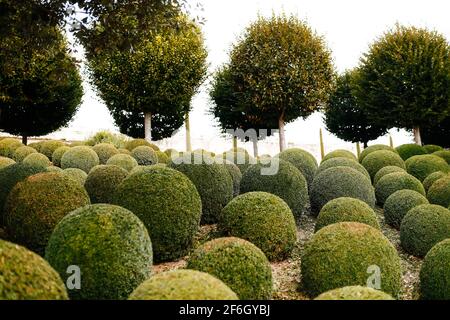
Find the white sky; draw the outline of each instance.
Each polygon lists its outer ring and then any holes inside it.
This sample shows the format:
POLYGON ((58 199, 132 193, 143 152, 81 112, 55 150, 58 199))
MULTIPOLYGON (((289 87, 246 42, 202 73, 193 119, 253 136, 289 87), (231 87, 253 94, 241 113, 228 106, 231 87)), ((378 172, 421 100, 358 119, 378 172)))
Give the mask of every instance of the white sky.
MULTIPOLYGON (((203 5, 204 11, 201 15, 206 19, 203 29, 209 54, 210 71, 227 61, 230 48, 232 44, 250 22, 256 19, 257 15, 270 16, 272 12, 294 14, 308 22, 312 28, 325 37, 327 43, 333 54, 334 64, 339 72, 356 66, 362 53, 367 51, 369 44, 397 22, 401 24, 412 25, 434 29, 443 34, 450 40, 450 1, 442 0, 297 0, 199 0, 203 5)), ((108 111, 86 82, 84 102, 70 126, 52 135, 54 137, 72 139, 82 139, 101 129, 116 130, 108 111)), ((206 113, 209 102, 206 90, 209 80, 203 87, 201 93, 192 100, 193 109, 191 116, 192 138, 193 148, 203 148, 218 152, 231 147, 230 139, 223 139, 216 128, 214 119, 206 113)), ((318 154, 318 144, 319 128, 324 127, 321 114, 317 113, 305 120, 300 119, 286 127, 287 142, 292 146, 299 146, 318 154)), ((159 143, 163 147, 173 147, 184 150, 184 127, 173 137, 159 143)), ((354 148, 351 144, 345 143, 325 131, 325 144, 327 151, 337 148, 354 148)), ((277 150, 277 138, 273 137, 260 144, 260 153, 276 154, 277 150)), ((411 141, 411 137, 403 132, 391 131, 395 145, 411 141)), ((388 144, 388 137, 383 137, 376 141, 388 144)), ((247 149, 251 152, 251 145, 246 145, 247 149)))

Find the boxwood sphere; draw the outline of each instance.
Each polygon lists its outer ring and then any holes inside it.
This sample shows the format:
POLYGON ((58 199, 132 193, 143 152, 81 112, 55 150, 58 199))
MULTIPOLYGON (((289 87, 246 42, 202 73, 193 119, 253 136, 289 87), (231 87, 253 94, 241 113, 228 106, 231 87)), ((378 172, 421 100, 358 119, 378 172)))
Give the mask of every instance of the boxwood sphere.
POLYGON ((24 146, 19 140, 11 138, 6 138, 1 140, 0 141, 0 156, 11 158, 13 157, 15 150, 19 148, 20 147, 24 146))
POLYGON ((28 248, 42 255, 51 233, 56 225, 66 214, 75 209, 90 203, 88 195, 84 188, 77 182, 59 173, 51 172, 35 174, 18 183, 12 190, 7 199, 5 206, 5 224, 11 236, 11 240, 28 248))
POLYGON ((443 158, 449 165, 450 163, 450 150, 440 150, 442 151, 437 151, 433 153, 433 155, 443 158))
POLYGON ((330 152, 326 154, 324 158, 323 157, 322 162, 324 162, 330 159, 335 158, 339 158, 343 157, 351 160, 358 161, 357 157, 351 152, 347 150, 339 149, 330 152))
POLYGON ((364 175, 370 180, 371 178, 367 170, 360 164, 357 161, 342 157, 335 157, 324 161, 321 163, 316 173, 317 174, 319 174, 327 169, 340 166, 349 167, 354 169, 358 171, 364 175))
POLYGON ((151 147, 145 146, 139 146, 132 150, 131 153, 132 157, 136 160, 139 165, 152 165, 158 163, 158 157, 155 151, 151 147))
POLYGON ((373 181, 375 175, 378 171, 384 167, 389 166, 397 166, 401 168, 406 169, 405 164, 401 157, 396 153, 391 151, 385 150, 380 150, 371 153, 365 157, 361 163, 366 169, 369 173, 373 181))
POLYGON ((72 168, 77 168, 82 170, 88 173, 95 166, 99 164, 99 158, 96 152, 89 147, 85 146, 77 146, 70 149, 66 151, 63 155, 61 159, 61 169, 72 168))
POLYGON ((397 166, 386 166, 379 170, 375 175, 373 181, 373 185, 375 186, 381 178, 388 174, 398 172, 406 172, 406 170, 397 166))
POLYGON ((71 147, 65 146, 61 146, 63 147, 60 147, 53 152, 51 159, 54 166, 61 167, 61 159, 62 157, 66 151, 70 150, 71 147))
POLYGON ((401 223, 400 234, 401 245, 406 252, 419 257, 425 256, 430 249, 439 242, 450 237, 450 210, 438 205, 426 204, 415 207, 406 214, 401 223))
POLYGON ((29 155, 33 153, 37 153, 37 150, 31 147, 27 146, 23 146, 18 148, 14 151, 12 158, 13 159, 17 162, 21 162, 29 155))
POLYGON ((315 300, 377 300, 394 300, 391 295, 379 290, 364 286, 349 286, 340 288, 328 291, 318 296, 315 300))
POLYGON ((308 189, 307 182, 302 174, 294 165, 287 161, 280 159, 275 159, 278 163, 278 169, 276 174, 268 175, 262 175, 262 169, 267 167, 266 165, 258 164, 250 166, 243 174, 240 187, 241 194, 254 191, 261 191, 271 193, 278 196, 288 204, 296 219, 301 216, 308 201, 308 189))
POLYGON ((99 158, 99 163, 102 164, 106 164, 109 158, 110 158, 115 155, 119 154, 119 152, 117 148, 112 144, 108 143, 101 143, 92 147, 92 148, 97 154, 99 158))
POLYGON ((440 205, 446 208, 450 207, 450 175, 448 175, 433 183, 433 184, 428 191, 427 196, 427 197, 430 202, 430 203, 440 205))
POLYGON ((0 239, 0 258, 1 264, 0 275, 0 300, 67 300, 68 298, 65 286, 58 274, 43 258, 21 246, 0 239))
POLYGON ((88 175, 87 174, 87 173, 80 169, 76 168, 68 168, 63 170, 62 169, 62 174, 66 176, 67 177, 71 178, 78 182, 79 184, 83 186, 85 183, 88 175))
POLYGON ((259 247, 271 261, 279 261, 289 257, 295 245, 297 238, 297 231, 293 214, 287 204, 279 197, 269 193, 263 192, 251 192, 240 195, 234 199, 223 209, 219 223, 219 228, 224 234, 244 239, 249 241, 259 247))
POLYGON ((125 149, 129 150, 130 152, 137 147, 142 146, 146 146, 150 147, 156 151, 159 151, 159 146, 158 148, 155 144, 151 143, 144 139, 135 139, 128 141, 125 145, 125 149))
POLYGON ((135 158, 134 158, 130 155, 122 154, 118 154, 114 156, 113 156, 108 160, 106 164, 109 165, 115 165, 120 167, 124 169, 129 172, 135 167, 138 166, 138 163, 135 158))
POLYGON ((206 273, 194 270, 176 270, 160 273, 155 275, 150 278, 137 287, 129 297, 130 300, 238 300, 236 294, 225 284, 220 280, 206 273))
POLYGON ((357 222, 364 223, 377 229, 381 229, 375 212, 368 204, 358 199, 346 197, 340 197, 332 200, 323 206, 317 218, 315 229, 316 232, 324 227, 328 226, 328 225, 340 222, 357 222))
POLYGON ((119 150, 118 148, 119 154, 124 154, 131 155, 131 151, 130 151, 127 149, 123 148, 119 148, 119 150))
POLYGON ((443 149, 443 147, 436 145, 424 145, 423 147, 427 152, 427 153, 431 154, 438 151, 442 151, 443 149))
POLYGON ((208 224, 217 223, 220 214, 222 209, 233 197, 233 180, 225 167, 206 155, 190 153, 186 153, 183 157, 171 161, 168 166, 179 171, 187 176, 194 184, 201 198, 202 204, 202 224, 208 224))
POLYGON ((395 149, 403 160, 405 161, 411 157, 416 155, 420 155, 427 154, 427 150, 423 147, 417 144, 404 144, 399 146, 395 149))
POLYGON ((13 160, 13 159, 5 157, 0 156, 0 171, 1 169, 16 163, 17 162, 13 160))
POLYGON ((414 156, 410 158, 406 161, 406 166, 407 172, 419 179, 421 182, 428 176, 432 173, 437 171, 448 172, 449 166, 447 162, 442 158, 435 155, 417 155, 419 156, 414 156))
POLYGON ((118 185, 127 177, 128 173, 125 169, 114 165, 99 165, 92 169, 87 177, 86 181, 84 185, 90 197, 92 203, 113 203, 114 199, 114 194, 116 191, 118 185))
POLYGON ((195 250, 190 256, 187 263, 187 268, 207 273, 212 275, 221 280, 243 300, 267 300, 271 298, 273 285, 272 280, 272 272, 270 263, 262 251, 252 243, 238 238, 231 237, 215 239, 204 244, 195 250))
POLYGON ((65 281, 72 275, 67 273, 67 268, 72 265, 78 266, 81 271, 81 290, 69 290, 70 299, 126 299, 135 288, 150 276, 152 261, 152 245, 147 230, 141 221, 130 211, 121 207, 107 204, 97 204, 80 208, 70 213, 60 221, 50 237, 46 251, 45 258, 65 281))
POLYGON ((396 152, 395 149, 389 146, 385 145, 377 144, 378 145, 373 145, 366 148, 362 151, 359 157, 359 162, 362 163, 362 162, 366 156, 373 152, 379 151, 381 150, 385 150, 389 151, 396 152))
POLYGON ((169 163, 170 159, 168 155, 165 153, 161 151, 155 151, 157 158, 157 163, 161 163, 165 164, 169 163))
POLYGON ((420 205, 429 203, 425 196, 418 192, 411 190, 405 189, 403 190, 399 190, 390 195, 385 202, 384 207, 384 212, 385 222, 396 229, 400 229, 401 222, 406 214, 412 209, 420 205))
POLYGON ((40 145, 39 152, 45 155, 50 159, 51 159, 53 152, 60 147, 64 146, 65 145, 64 143, 60 141, 50 140, 45 140, 47 141, 42 141, 40 145))
POLYGON ((238 167, 236 165, 229 161, 225 160, 224 165, 231 177, 233 182, 233 197, 237 197, 240 193, 240 183, 242 178, 242 174, 238 167))
POLYGON ((317 162, 313 155, 306 151, 298 148, 291 148, 293 149, 288 149, 280 153, 278 156, 281 159, 289 162, 295 166, 303 175, 308 183, 308 187, 310 187, 315 175, 318 168, 317 162))
POLYGON ((375 187, 375 192, 377 201, 380 205, 384 205, 385 202, 390 195, 399 190, 407 189, 416 191, 425 196, 425 190, 421 182, 413 176, 405 172, 394 172, 386 175, 379 180, 375 187))
POLYGON ((450 239, 447 239, 435 245, 426 255, 420 271, 420 298, 426 300, 450 300, 450 267, 449 269, 450 261, 450 239))
POLYGON ((25 164, 41 166, 47 167, 52 165, 52 163, 46 155, 39 153, 33 153, 29 155, 22 161, 25 164))
POLYGON ((242 174, 252 165, 256 164, 257 160, 251 156, 245 151, 245 152, 241 151, 241 149, 237 149, 240 151, 228 151, 222 154, 223 159, 231 162, 235 164, 240 170, 242 174))
POLYGON ((333 167, 324 171, 315 177, 310 193, 311 206, 312 214, 316 216, 325 204, 334 199, 342 197, 348 197, 360 199, 366 203, 371 207, 375 207, 375 195, 374 190, 370 182, 365 175, 354 169, 349 167, 333 167))
POLYGON ((435 182, 440 179, 443 178, 449 174, 441 171, 436 171, 438 172, 434 172, 428 176, 427 177, 423 182, 423 186, 424 186, 426 192, 428 192, 429 189, 434 183, 435 182))
POLYGON ((153 244, 154 260, 160 262, 179 258, 185 255, 192 246, 194 234, 198 231, 201 214, 201 199, 194 185, 187 176, 173 169, 156 165, 130 175, 120 183, 114 197, 114 203, 129 209, 141 219, 149 232, 153 244))
POLYGON ((356 285, 366 285, 368 278, 375 267, 380 272, 381 280, 381 290, 397 298, 401 288, 401 262, 396 250, 386 237, 378 230, 365 224, 353 222, 343 222, 330 225, 319 230, 306 245, 301 261, 302 288, 310 295, 314 297, 324 292, 337 288, 356 285))

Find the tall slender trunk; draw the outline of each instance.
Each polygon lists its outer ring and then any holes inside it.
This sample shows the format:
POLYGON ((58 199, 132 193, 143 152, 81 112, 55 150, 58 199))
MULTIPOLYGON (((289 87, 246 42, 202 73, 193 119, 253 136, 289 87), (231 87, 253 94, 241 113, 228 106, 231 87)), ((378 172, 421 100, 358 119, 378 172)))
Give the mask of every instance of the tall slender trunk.
POLYGON ((364 141, 363 147, 365 150, 368 146, 368 142, 366 141, 364 141))
POLYGON ((185 116, 185 120, 186 134, 186 150, 187 152, 191 152, 192 150, 191 142, 190 127, 189 112, 187 112, 185 116))
POLYGON ((359 158, 361 153, 361 149, 360 144, 359 142, 356 143, 357 154, 358 160, 359 158))
POLYGON ((325 155, 325 150, 324 146, 323 135, 322 129, 321 127, 319 132, 320 136, 320 145, 321 159, 324 159, 325 155))
POLYGON ((28 136, 27 135, 23 135, 22 138, 22 143, 25 145, 27 145, 28 140, 28 136))
POLYGON ((257 158, 258 156, 258 140, 256 136, 254 139, 252 139, 253 146, 254 158, 257 158))
POLYGON ((144 123, 145 139, 150 142, 152 141, 152 134, 151 129, 152 131, 151 124, 151 118, 152 114, 150 113, 145 113, 144 116, 144 123))
POLYGON ((233 151, 236 151, 238 147, 237 142, 237 137, 235 136, 233 136, 233 151))
POLYGON ((280 116, 279 121, 279 142, 280 152, 284 151, 286 149, 285 134, 285 128, 284 117, 284 113, 280 116))
POLYGON ((420 127, 415 127, 413 130, 414 136, 414 140, 416 144, 421 145, 422 145, 421 135, 420 131, 420 127))

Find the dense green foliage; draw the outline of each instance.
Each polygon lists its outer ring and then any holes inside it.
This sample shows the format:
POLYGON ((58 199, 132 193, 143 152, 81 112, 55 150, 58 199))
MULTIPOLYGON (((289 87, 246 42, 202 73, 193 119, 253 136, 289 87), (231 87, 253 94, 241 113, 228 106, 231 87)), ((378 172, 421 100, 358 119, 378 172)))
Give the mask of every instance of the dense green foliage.
POLYGON ((381 150, 385 150, 397 152, 391 147, 386 145, 378 144, 376 145, 372 145, 364 149, 361 153, 358 160, 359 160, 360 164, 363 161, 366 156, 373 152, 381 150))
POLYGON ((80 169, 76 168, 69 168, 62 170, 62 174, 68 177, 73 179, 82 185, 84 185, 88 175, 87 174, 86 172, 80 169))
POLYGON ((427 253, 420 271, 420 298, 426 300, 450 300, 450 288, 448 285, 450 281, 450 270, 449 266, 450 258, 450 238, 437 244, 427 253))
POLYGON ((138 163, 134 157, 130 155, 124 154, 117 154, 108 159, 109 160, 105 163, 108 165, 113 165, 118 166, 124 169, 129 172, 135 167, 138 166, 138 163))
POLYGON ((238 167, 236 165, 229 161, 225 160, 225 161, 224 165, 231 177, 233 182, 233 197, 239 196, 240 192, 240 183, 242 178, 242 174, 238 167))
POLYGON ((396 153, 386 150, 380 150, 371 153, 365 157, 361 163, 367 170, 373 180, 375 175, 378 171, 384 167, 389 166, 397 166, 405 170, 405 164, 401 157, 396 153))
POLYGON ((13 159, 17 162, 22 162, 26 157, 32 153, 37 153, 37 150, 31 147, 27 146, 21 146, 15 150, 12 156, 12 160, 13 159))
POLYGON ((444 159, 439 157, 435 155, 417 155, 419 156, 414 156, 410 158, 405 162, 406 166, 407 172, 414 176, 421 181, 422 181, 432 173, 437 171, 448 172, 449 170, 449 165, 444 159))
POLYGON ((390 195, 397 191, 405 189, 416 191, 425 196, 425 190, 421 182, 413 176, 405 172, 395 172, 386 175, 379 180, 375 187, 375 193, 378 205, 384 205, 385 202, 390 195))
POLYGON ((128 175, 128 171, 118 166, 112 165, 100 165, 91 169, 84 185, 90 197, 92 203, 113 203, 114 199, 114 195, 118 186, 128 175))
POLYGON ((101 143, 94 145, 92 148, 97 154, 99 158, 99 164, 105 165, 104 164, 113 156, 119 154, 119 152, 116 147, 112 144, 108 143, 101 143))
POLYGON ((391 295, 386 293, 369 287, 363 286, 348 286, 346 287, 340 288, 328 291, 318 296, 315 300, 350 300, 354 301, 357 300, 394 300, 391 295))
POLYGON ((55 140, 45 140, 40 142, 39 152, 45 155, 51 160, 52 160, 52 156, 54 151, 63 146, 65 146, 65 144, 63 142, 55 140))
POLYGON ((0 156, 12 158, 16 149, 23 146, 23 144, 19 141, 15 139, 11 138, 7 138, 0 140, 0 156))
POLYGON ((396 166, 386 166, 377 171, 373 179, 373 185, 376 186, 376 185, 380 179, 387 175, 391 173, 400 172, 405 172, 406 174, 406 170, 403 168, 396 166))
POLYGON ((406 189, 402 189, 395 192, 388 197, 384 204, 384 212, 385 222, 397 229, 400 229, 401 222, 406 214, 412 209, 420 205, 429 203, 426 197, 420 193, 416 191, 406 189))
POLYGON ((430 203, 440 205, 446 208, 450 207, 450 175, 448 175, 433 183, 431 187, 429 189, 427 195, 427 197, 430 202, 430 203))
POLYGON ((72 168, 77 168, 82 170, 88 173, 95 166, 99 164, 99 158, 96 153, 92 148, 85 146, 77 146, 70 149, 66 151, 63 155, 61 159, 61 169, 72 168))
POLYGON ((427 153, 431 154, 438 151, 442 151, 443 149, 443 147, 437 145, 429 144, 428 145, 424 145, 423 147, 427 152, 427 153))
POLYGON ((47 167, 52 165, 52 163, 49 159, 48 157, 43 154, 39 153, 33 153, 29 155, 22 161, 22 163, 31 165, 47 167))
POLYGON ((397 147, 396 146, 396 150, 402 159, 405 161, 413 156, 427 154, 427 150, 423 147, 419 145, 415 144, 405 144, 397 147))
POLYGON ((138 165, 152 165, 158 163, 158 157, 156 153, 153 148, 146 146, 141 146, 134 148, 131 152, 132 157, 137 161, 138 165))
POLYGON ((17 162, 13 160, 13 159, 5 157, 0 156, 0 169, 1 169, 5 167, 9 166, 16 163, 17 162))
POLYGON ((442 151, 437 151, 432 154, 442 158, 447 161, 447 162, 450 166, 450 150, 440 150, 442 151))
POLYGON ((69 150, 71 148, 67 146, 63 146, 58 148, 53 152, 51 159, 54 166, 61 167, 61 159, 65 152, 69 150))
POLYGON ((308 184, 308 188, 310 188, 318 167, 317 161, 312 154, 304 150, 297 148, 292 148, 284 151, 278 154, 278 157, 283 160, 287 161, 294 165, 304 176, 308 184))
POLYGON ((345 167, 349 167, 358 171, 364 175, 370 180, 371 178, 368 172, 364 166, 360 164, 356 161, 348 158, 349 157, 334 157, 329 159, 322 162, 316 172, 316 175, 318 175, 329 168, 341 166, 345 167))
POLYGON ((342 149, 338 149, 330 152, 326 154, 324 158, 323 157, 322 162, 326 161, 332 158, 340 158, 342 157, 347 158, 352 160, 357 161, 357 157, 351 152, 347 150, 342 149))
POLYGON ((150 147, 156 151, 160 150, 159 149, 155 144, 151 143, 144 139, 133 139, 125 143, 125 149, 129 150, 130 152, 137 147, 142 146, 146 146, 150 147))
POLYGON ((448 173, 445 173, 441 171, 438 171, 434 172, 429 175, 424 179, 423 184, 424 187, 426 192, 428 192, 429 188, 438 180, 448 175, 448 173))

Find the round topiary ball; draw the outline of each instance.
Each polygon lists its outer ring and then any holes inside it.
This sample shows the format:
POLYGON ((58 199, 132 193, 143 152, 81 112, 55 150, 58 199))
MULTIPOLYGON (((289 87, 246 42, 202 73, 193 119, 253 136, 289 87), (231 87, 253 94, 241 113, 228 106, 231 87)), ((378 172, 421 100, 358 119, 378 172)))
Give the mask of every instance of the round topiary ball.
POLYGON ((449 165, 450 163, 450 150, 440 150, 442 151, 437 151, 433 153, 433 155, 443 158, 449 165))
POLYGON ((152 261, 152 245, 147 230, 141 221, 130 211, 120 207, 106 204, 97 204, 80 208, 70 213, 60 221, 50 237, 46 251, 45 258, 65 281, 72 275, 67 273, 68 266, 77 265, 81 271, 81 288, 77 290, 69 290, 70 299, 126 299, 135 288, 150 276, 152 261))
POLYGON ((390 195, 385 202, 384 207, 384 215, 386 223, 397 229, 400 229, 401 222, 406 214, 412 209, 420 205, 429 203, 425 196, 418 192, 411 190, 405 189, 403 190, 399 190, 390 195))
POLYGON ((324 171, 315 177, 310 191, 311 211, 312 215, 317 215, 325 204, 334 199, 342 197, 348 197, 360 199, 373 208, 375 205, 375 195, 374 190, 370 182, 365 175, 354 169, 349 167, 333 167, 324 171))
POLYGON ((106 164, 108 160, 109 159, 113 156, 119 154, 119 152, 117 148, 112 144, 108 143, 101 143, 92 147, 92 148, 97 154, 99 158, 100 164, 106 164))
POLYGON ((82 170, 88 173, 95 166, 99 164, 99 159, 97 153, 89 147, 85 146, 77 146, 70 149, 66 151, 63 155, 61 159, 61 169, 73 168, 77 168, 82 170))
POLYGON ((271 298, 273 285, 272 280, 272 272, 270 263, 262 251, 252 243, 238 238, 231 237, 215 239, 204 244, 195 250, 190 256, 187 263, 187 268, 211 274, 221 280, 243 300, 267 300, 271 298))
POLYGON ((41 147, 41 145, 43 141, 38 141, 40 142, 36 142, 28 143, 27 146, 34 148, 38 153, 41 147))
POLYGON ((236 294, 225 284, 220 280, 206 273, 193 270, 176 270, 160 273, 155 275, 150 278, 137 287, 129 297, 130 300, 238 300, 236 294))
POLYGON ((375 193, 378 204, 383 205, 389 196, 397 191, 405 189, 416 191, 425 196, 425 190, 421 182, 413 176, 405 172, 394 172, 386 175, 379 180, 375 187, 375 193))
POLYGON ((240 170, 242 174, 252 165, 256 164, 257 160, 249 155, 246 151, 244 152, 240 150, 242 149, 237 149, 240 151, 228 151, 222 154, 222 158, 225 160, 229 161, 236 165, 240 170))
POLYGON ((450 207, 450 175, 448 175, 433 183, 433 184, 429 189, 427 195, 427 197, 431 204, 435 204, 440 205, 446 208, 450 207))
POLYGON ((127 150, 129 149, 120 148, 119 150, 118 148, 119 154, 126 154, 131 156, 131 151, 127 150))
POLYGON ((367 170, 360 164, 356 161, 348 158, 340 157, 335 157, 322 162, 319 167, 316 173, 316 175, 317 175, 326 170, 333 167, 343 166, 344 167, 349 167, 354 169, 358 171, 364 175, 370 180, 371 178, 367 170))
POLYGON ((165 153, 161 151, 155 151, 157 158, 157 163, 161 163, 166 164, 170 162, 170 160, 169 156, 165 153))
POLYGON ((235 198, 223 209, 218 227, 224 234, 244 239, 249 241, 259 247, 271 261, 278 261, 283 260, 289 257, 295 245, 297 238, 297 231, 293 214, 287 204, 280 198, 272 194, 264 192, 251 192, 241 195, 235 198))
POLYGON ((6 138, 1 140, 0 141, 0 156, 11 158, 13 158, 14 153, 17 148, 24 146, 19 140, 11 138, 6 138))
POLYGON ((151 147, 145 146, 139 146, 132 150, 131 154, 134 159, 136 160, 139 165, 152 165, 158 163, 158 157, 155 151, 151 147))
POLYGON ((216 223, 222 210, 225 206, 233 197, 233 182, 231 177, 226 168, 222 165, 215 162, 214 159, 205 155, 190 153, 186 153, 182 157, 172 160, 168 166, 177 170, 186 175, 194 184, 202 200, 202 218, 201 220, 203 224, 209 224, 216 223))
POLYGON ((1 169, 16 163, 17 162, 13 160, 13 159, 5 157, 0 156, 0 171, 1 169))
POLYGON ((68 300, 66 289, 59 275, 42 257, 20 246, 0 239, 0 258, 1 264, 0 275, 0 300, 68 300))
POLYGON ((280 153, 278 156, 281 159, 289 162, 295 166, 304 176, 308 184, 308 188, 310 188, 315 175, 318 168, 317 162, 313 155, 306 151, 298 148, 291 148, 293 149, 288 149, 280 153))
POLYGON ((364 286, 349 286, 340 288, 328 291, 318 296, 315 300, 368 300, 394 300, 391 295, 379 290, 364 286))
POLYGON ((52 163, 48 158, 48 157, 43 154, 39 153, 33 153, 29 155, 22 161, 24 164, 35 165, 40 166, 47 167, 52 165, 52 163))
POLYGON ((128 173, 125 169, 114 165, 99 165, 92 169, 87 177, 86 181, 84 185, 90 197, 92 203, 113 203, 114 199, 114 195, 117 189, 117 186, 127 177, 128 173))
POLYGON ((449 165, 444 159, 439 157, 435 155, 417 155, 419 156, 414 156, 410 158, 406 161, 406 166, 407 172, 414 176, 422 182, 429 175, 434 172, 441 171, 447 173, 449 169, 449 165))
POLYGON ((377 144, 379 145, 373 145, 366 148, 362 151, 359 157, 359 162, 362 163, 362 162, 366 156, 373 152, 379 151, 381 150, 385 150, 389 151, 396 152, 395 149, 389 146, 385 145, 377 144))
POLYGON ((129 209, 141 219, 149 232, 153 245, 154 259, 158 262, 179 258, 185 255, 192 246, 194 237, 198 229, 201 215, 201 199, 194 185, 187 176, 173 169, 156 165, 130 175, 120 183, 114 197, 114 203, 129 209))
POLYGON ((351 160, 358 161, 357 157, 351 152, 347 150, 339 149, 328 153, 325 156, 322 160, 322 162, 324 162, 330 159, 335 158, 346 158, 351 160))
POLYGON ((369 173, 373 181, 375 175, 378 171, 384 167, 389 166, 396 166, 405 169, 405 164, 401 157, 396 153, 391 151, 385 150, 380 150, 371 153, 365 157, 361 163, 366 169, 369 173))
POLYGON ((434 145, 424 145, 423 147, 427 152, 427 153, 431 154, 438 151, 442 151, 444 149, 440 146, 434 145))
POLYGON ((158 147, 154 144, 151 143, 144 139, 135 139, 128 141, 125 145, 125 149, 129 150, 130 152, 137 147, 142 146, 147 146, 152 148, 153 150, 158 151, 159 151, 159 147, 158 147))
POLYGON ((46 173, 40 173, 29 177, 23 181, 18 183, 12 190, 7 199, 5 206, 5 224, 13 242, 23 245, 29 249, 42 255, 44 251, 51 233, 56 225, 66 214, 75 209, 86 205, 90 203, 88 195, 84 188, 77 182, 59 173, 50 172, 46 173))
POLYGON ((428 153, 426 149, 423 147, 417 144, 405 144, 398 146, 396 149, 397 152, 404 161, 405 161, 413 156, 418 155, 423 155, 428 153))
POLYGON ((33 153, 37 153, 37 150, 31 147, 27 146, 23 146, 16 149, 13 154, 12 159, 17 162, 21 162, 29 155, 33 153))
POLYGON ((332 200, 323 206, 317 218, 315 229, 316 232, 329 225, 340 222, 357 222, 364 223, 377 229, 381 229, 375 212, 368 204, 358 199, 345 197, 341 197, 332 200))
POLYGON ((54 166, 61 167, 61 159, 62 157, 66 151, 70 150, 71 147, 65 146, 61 146, 63 147, 60 147, 53 152, 51 159, 54 166))
POLYGON ((242 174, 238 167, 231 162, 225 160, 224 166, 230 175, 232 179, 233 183, 233 197, 237 197, 240 193, 240 183, 242 178, 242 174))
POLYGON ((67 177, 71 178, 78 182, 80 185, 84 186, 85 183, 88 175, 87 174, 86 172, 80 169, 76 168, 68 168, 63 170, 62 169, 62 174, 66 176, 67 177))
POLYGON ((47 167, 46 168, 46 172, 51 172, 64 173, 64 170, 58 167, 52 165, 47 167))
POLYGON ((406 252, 419 257, 425 256, 430 249, 437 243, 450 237, 450 210, 437 205, 425 204, 416 207, 412 209, 406 214, 401 223, 400 234, 401 245, 406 252))
POLYGON ((343 222, 330 225, 318 231, 306 245, 301 261, 302 288, 312 297, 333 289, 347 286, 366 285, 370 276, 376 274, 381 278, 381 290, 392 295, 395 299, 399 295, 401 287, 401 262, 396 250, 386 237, 378 230, 365 224, 353 222, 343 222))
POLYGON ((423 182, 423 186, 424 186, 426 192, 428 192, 429 189, 434 183, 435 182, 440 179, 443 178, 449 174, 441 171, 436 171, 438 172, 434 172, 428 176, 427 177, 423 182))
POLYGON ((450 239, 447 239, 435 245, 426 255, 420 271, 420 298, 426 300, 450 300, 450 267, 449 269, 450 261, 450 239))
POLYGON ((373 181, 373 185, 375 186, 381 178, 388 174, 398 172, 405 172, 406 174, 406 170, 397 166, 386 166, 379 170, 375 175, 373 181))
POLYGON ((106 164, 109 165, 113 165, 118 166, 124 169, 129 172, 135 167, 138 166, 138 162, 130 155, 122 154, 117 154, 109 159, 106 164))
POLYGON ((52 156, 55 150, 65 145, 64 143, 60 141, 50 140, 45 140, 47 141, 42 141, 40 145, 39 152, 43 154, 48 158, 52 160, 52 156))

